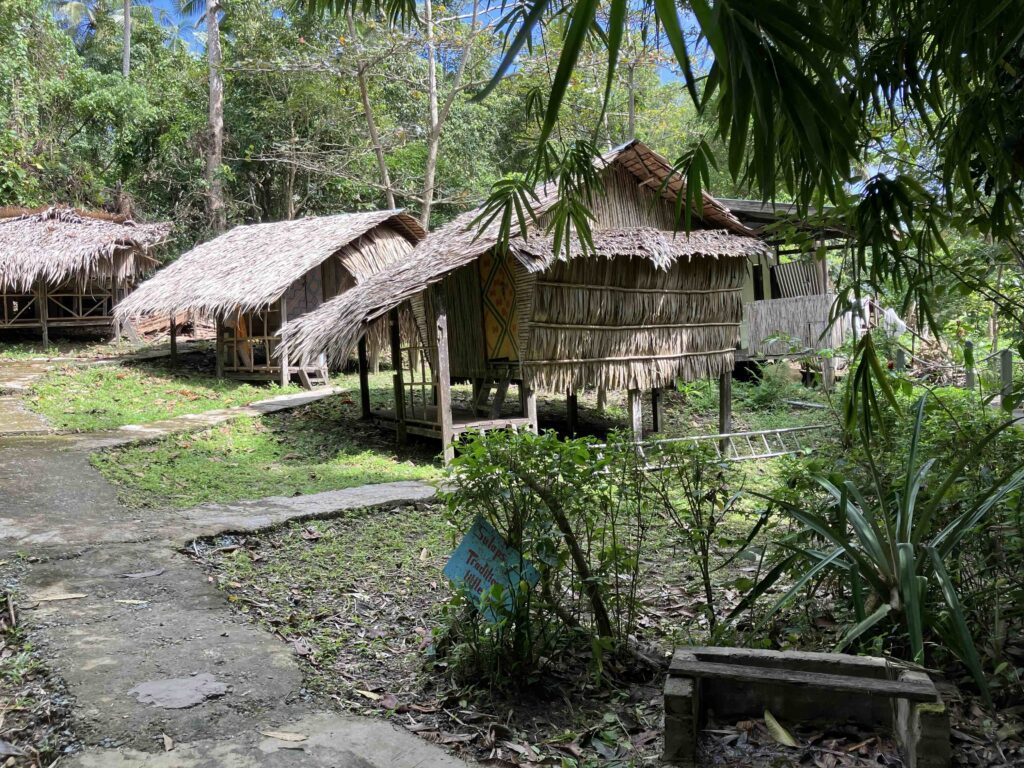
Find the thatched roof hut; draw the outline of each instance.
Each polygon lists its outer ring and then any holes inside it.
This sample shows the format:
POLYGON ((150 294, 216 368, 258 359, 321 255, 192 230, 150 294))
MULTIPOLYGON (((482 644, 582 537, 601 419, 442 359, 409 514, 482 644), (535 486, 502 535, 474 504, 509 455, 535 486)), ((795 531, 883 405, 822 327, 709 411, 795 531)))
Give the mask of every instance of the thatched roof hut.
POLYGON ((139 277, 157 265, 151 251, 167 239, 172 226, 168 223, 142 224, 125 217, 99 212, 86 212, 66 207, 52 207, 33 210, 18 208, 0 209, 0 299, 3 303, 0 328, 40 328, 46 340, 49 327, 101 327, 111 325, 113 305, 125 294, 139 277))
MULTIPOLYGON (((598 164, 603 185, 595 205, 594 250, 584 258, 578 243, 556 254, 549 239, 535 228, 512 239, 506 254, 497 251, 498 224, 481 231, 470 225, 480 211, 469 211, 433 233, 416 248, 411 259, 387 268, 288 327, 284 335, 289 355, 302 359, 324 353, 336 361, 345 358, 371 325, 409 300, 420 327, 419 339, 408 344, 425 351, 434 379, 430 388, 445 388, 451 379, 470 379, 481 389, 489 382, 518 381, 524 391, 570 392, 587 387, 636 391, 670 386, 675 380, 713 377, 732 370, 742 311, 741 288, 748 258, 765 250, 763 244, 719 203, 705 194, 701 210, 694 211, 695 231, 683 234, 674 203, 683 183, 669 162, 636 140, 605 155, 598 164)), ((536 189, 540 222, 558 199, 553 183, 536 189)), ((439 414, 435 420, 444 440, 461 429, 458 416, 439 414)), ((409 413, 420 408, 411 402, 398 409, 410 423, 409 413)), ((535 419, 524 413, 523 422, 535 426, 535 419)), ((424 404, 427 422, 434 413, 424 404)))
POLYGON ((275 359, 280 328, 334 296, 365 281, 380 270, 404 260, 425 234, 417 220, 401 210, 382 210, 240 226, 189 251, 144 284, 116 308, 117 316, 126 319, 150 315, 174 316, 184 313, 218 321, 218 360, 221 373, 242 378, 288 380, 293 373, 306 383, 306 373, 322 373, 322 365, 312 362, 305 366, 289 366, 286 359, 275 359))

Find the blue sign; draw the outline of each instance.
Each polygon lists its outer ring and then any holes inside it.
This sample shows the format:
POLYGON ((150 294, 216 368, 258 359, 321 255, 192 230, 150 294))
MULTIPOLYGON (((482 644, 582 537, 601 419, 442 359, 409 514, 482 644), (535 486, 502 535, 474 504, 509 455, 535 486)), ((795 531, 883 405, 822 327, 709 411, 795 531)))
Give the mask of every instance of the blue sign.
POLYGON ((496 529, 479 515, 471 528, 450 558, 443 571, 444 575, 473 600, 487 621, 495 623, 499 620, 493 609, 484 605, 483 597, 497 584, 503 588, 503 598, 506 609, 511 610, 513 606, 513 597, 524 581, 532 588, 539 582, 540 574, 519 552, 507 544, 496 529))

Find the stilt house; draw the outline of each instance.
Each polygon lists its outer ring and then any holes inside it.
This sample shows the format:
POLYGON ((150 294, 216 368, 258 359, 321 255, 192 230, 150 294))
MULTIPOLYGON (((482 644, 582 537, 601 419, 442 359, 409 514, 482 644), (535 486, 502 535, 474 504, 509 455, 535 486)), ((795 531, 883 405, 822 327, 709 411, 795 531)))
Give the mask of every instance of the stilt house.
POLYGON ((89 213, 65 207, 53 207, 34 211, 25 209, 0 209, 0 330, 39 330, 45 347, 52 329, 84 329, 101 332, 115 330, 114 305, 129 293, 139 278, 157 266, 152 250, 165 240, 171 229, 170 223, 140 224, 126 217, 97 212, 89 213))
MULTIPOLYGON (((342 360, 379 319, 390 314, 392 354, 395 365, 395 411, 377 415, 392 422, 399 432, 439 436, 448 458, 460 432, 498 427, 537 429, 536 392, 569 393, 590 387, 628 391, 634 430, 640 432, 641 391, 673 386, 677 379, 728 378, 733 368, 743 308, 742 295, 748 260, 766 252, 765 246, 725 208, 706 195, 691 233, 677 233, 676 197, 683 183, 667 161, 637 140, 608 153, 599 163, 602 188, 596 203, 592 254, 573 242, 570 257, 555 251, 542 229, 519 234, 504 252, 497 248, 497 225, 481 233, 471 223, 480 211, 470 211, 428 236, 407 260, 393 265, 288 327, 285 337, 289 357, 306 360, 325 354, 342 360), (452 408, 451 383, 471 380, 475 396, 470 410, 452 408), (516 416, 501 415, 511 384, 519 385, 520 401, 516 416), (416 338, 407 338, 398 311, 404 305, 415 318, 416 338)), ((557 199, 557 188, 549 183, 538 188, 540 223, 557 199)), ((371 416, 365 374, 363 380, 363 415, 371 416)))
POLYGON ((176 316, 183 313, 216 321, 217 375, 250 380, 277 380, 284 386, 295 376, 307 387, 327 377, 325 361, 317 355, 296 365, 287 354, 278 354, 281 329, 289 322, 319 307, 322 303, 364 282, 382 269, 406 262, 415 244, 426 235, 416 219, 399 209, 316 217, 280 222, 239 226, 191 250, 139 287, 116 311, 119 317, 128 318, 150 315, 176 316))

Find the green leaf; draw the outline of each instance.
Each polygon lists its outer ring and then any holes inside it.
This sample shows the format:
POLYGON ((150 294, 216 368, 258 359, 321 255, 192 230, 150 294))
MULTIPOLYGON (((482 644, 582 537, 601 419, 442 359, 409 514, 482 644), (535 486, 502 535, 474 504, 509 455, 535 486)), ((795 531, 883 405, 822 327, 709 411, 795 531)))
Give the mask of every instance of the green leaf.
POLYGON ((764 719, 766 727, 769 733, 776 742, 782 745, 793 748, 799 747, 799 743, 796 740, 775 718, 770 711, 764 710, 764 719))
POLYGON ((850 629, 841 639, 836 645, 833 650, 838 653, 842 651, 888 616, 892 610, 892 606, 885 602, 868 617, 850 629))

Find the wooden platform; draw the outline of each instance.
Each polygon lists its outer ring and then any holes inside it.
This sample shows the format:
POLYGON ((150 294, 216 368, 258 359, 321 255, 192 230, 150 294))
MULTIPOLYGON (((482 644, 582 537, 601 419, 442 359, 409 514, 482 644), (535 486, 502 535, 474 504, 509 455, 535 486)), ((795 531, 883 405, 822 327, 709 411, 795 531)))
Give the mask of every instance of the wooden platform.
MULTIPOLYGON (((506 429, 516 431, 523 429, 536 429, 529 417, 519 416, 482 417, 467 410, 459 410, 452 413, 452 431, 455 438, 466 432, 479 432, 484 433, 496 429, 506 429)), ((442 439, 442 427, 438 421, 437 406, 427 406, 425 415, 422 408, 418 409, 417 416, 424 415, 419 418, 405 417, 405 429, 407 433, 435 439, 442 439)), ((376 424, 391 429, 397 430, 398 425, 395 411, 388 409, 373 410, 371 417, 376 424)))

